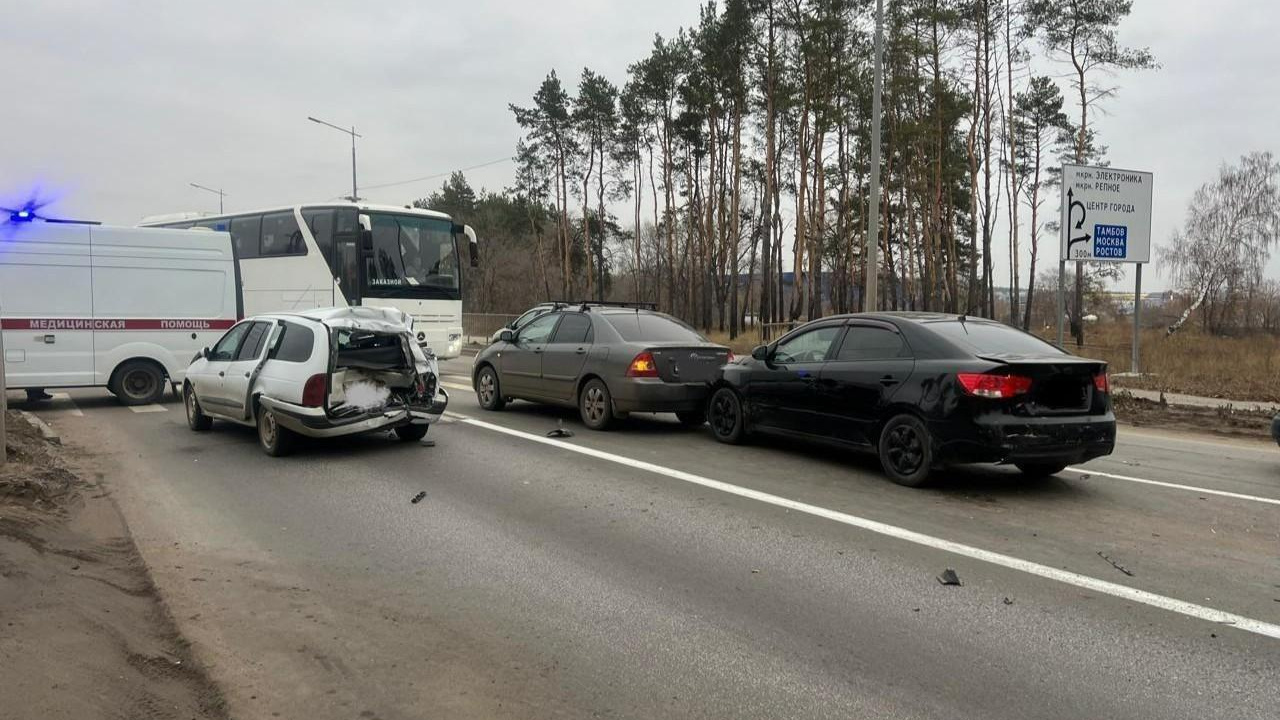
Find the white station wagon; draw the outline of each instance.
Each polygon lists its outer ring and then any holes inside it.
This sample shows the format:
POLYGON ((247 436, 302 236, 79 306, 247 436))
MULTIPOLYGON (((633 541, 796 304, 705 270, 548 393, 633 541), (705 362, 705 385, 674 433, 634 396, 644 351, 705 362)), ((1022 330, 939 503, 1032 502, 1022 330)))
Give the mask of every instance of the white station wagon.
POLYGON ((439 383, 436 358, 414 340, 411 317, 396 309, 372 307, 316 309, 296 314, 265 314, 236 323, 213 347, 200 351, 186 371, 184 397, 189 427, 196 431, 209 430, 214 418, 257 427, 260 445, 266 453, 275 457, 290 452, 297 436, 331 437, 391 429, 404 441, 420 440, 446 409, 448 396, 439 383))

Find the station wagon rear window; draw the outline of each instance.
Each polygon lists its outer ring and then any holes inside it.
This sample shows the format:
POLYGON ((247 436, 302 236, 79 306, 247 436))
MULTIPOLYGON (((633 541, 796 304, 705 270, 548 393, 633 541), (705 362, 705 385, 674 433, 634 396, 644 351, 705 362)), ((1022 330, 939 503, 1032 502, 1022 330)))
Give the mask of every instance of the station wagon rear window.
POLYGON ((660 342, 667 341, 704 343, 709 341, 691 327, 673 318, 652 314, 624 312, 603 314, 605 318, 626 342, 660 342))
POLYGON ((1065 354, 1060 350, 1051 344, 1032 335, 1007 326, 993 323, 972 321, 963 322, 955 321, 928 322, 927 327, 948 339, 979 353, 991 353, 1015 355, 1065 354))

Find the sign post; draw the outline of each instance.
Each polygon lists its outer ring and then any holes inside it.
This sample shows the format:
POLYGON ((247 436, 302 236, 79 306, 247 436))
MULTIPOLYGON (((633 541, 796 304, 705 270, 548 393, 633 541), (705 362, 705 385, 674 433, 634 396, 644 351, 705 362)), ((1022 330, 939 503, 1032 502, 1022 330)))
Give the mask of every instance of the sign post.
POLYGON ((1063 164, 1062 171, 1061 229, 1058 304, 1058 343, 1062 345, 1064 328, 1064 278, 1066 261, 1118 262, 1135 264, 1134 327, 1132 358, 1132 372, 1139 372, 1141 281, 1142 264, 1150 262, 1150 249, 1153 179, 1153 173, 1102 167, 1063 164))

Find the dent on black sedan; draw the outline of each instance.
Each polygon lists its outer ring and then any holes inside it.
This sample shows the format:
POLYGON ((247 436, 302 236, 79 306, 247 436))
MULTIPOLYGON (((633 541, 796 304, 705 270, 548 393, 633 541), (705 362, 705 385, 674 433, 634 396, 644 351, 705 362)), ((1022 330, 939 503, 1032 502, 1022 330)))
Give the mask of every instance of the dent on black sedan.
POLYGON ((924 313, 881 313, 831 317, 802 326, 770 345, 756 348, 751 358, 724 367, 707 408, 716 439, 734 444, 755 431, 797 436, 865 448, 878 453, 886 475, 900 484, 915 486, 925 483, 936 469, 960 463, 1009 463, 1031 476, 1051 475, 1070 465, 1111 453, 1116 433, 1105 363, 1077 357, 1022 331, 988 320, 924 313))

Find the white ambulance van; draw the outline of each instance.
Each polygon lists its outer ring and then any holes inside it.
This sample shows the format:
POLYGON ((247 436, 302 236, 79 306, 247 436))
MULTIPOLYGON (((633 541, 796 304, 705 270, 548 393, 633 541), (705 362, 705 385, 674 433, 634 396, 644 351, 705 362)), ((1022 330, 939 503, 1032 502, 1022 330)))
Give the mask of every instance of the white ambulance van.
POLYGON ((0 225, 0 317, 7 384, 10 389, 26 389, 32 398, 43 397, 43 389, 105 386, 127 406, 159 402, 167 385, 180 386, 192 357, 215 341, 242 316, 237 267, 229 233, 200 230, 149 229, 62 223, 28 222, 0 225))

